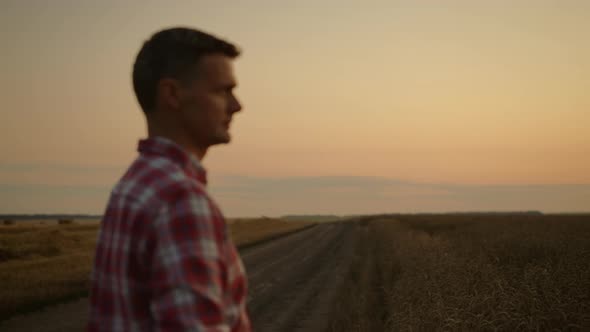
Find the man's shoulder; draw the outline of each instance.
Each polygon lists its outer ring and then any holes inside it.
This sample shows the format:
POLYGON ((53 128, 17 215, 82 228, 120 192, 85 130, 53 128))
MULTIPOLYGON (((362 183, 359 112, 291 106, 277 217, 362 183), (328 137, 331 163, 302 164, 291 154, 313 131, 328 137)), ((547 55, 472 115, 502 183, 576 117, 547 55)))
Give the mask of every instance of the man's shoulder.
POLYGON ((159 202, 164 202, 172 200, 179 195, 189 194, 203 196, 207 196, 204 186, 195 179, 191 178, 179 164, 168 158, 162 157, 151 157, 139 156, 130 166, 122 177, 113 189, 112 194, 128 198, 133 200, 140 204, 153 204, 159 202))

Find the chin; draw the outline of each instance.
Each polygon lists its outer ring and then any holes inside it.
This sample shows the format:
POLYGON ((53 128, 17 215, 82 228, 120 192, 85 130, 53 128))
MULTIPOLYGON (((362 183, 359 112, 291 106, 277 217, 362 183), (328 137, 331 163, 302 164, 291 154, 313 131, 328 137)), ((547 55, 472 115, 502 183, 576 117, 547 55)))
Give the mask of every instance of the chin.
POLYGON ((229 133, 225 133, 222 135, 218 135, 212 140, 214 141, 212 145, 219 144, 226 144, 231 142, 231 136, 229 133))

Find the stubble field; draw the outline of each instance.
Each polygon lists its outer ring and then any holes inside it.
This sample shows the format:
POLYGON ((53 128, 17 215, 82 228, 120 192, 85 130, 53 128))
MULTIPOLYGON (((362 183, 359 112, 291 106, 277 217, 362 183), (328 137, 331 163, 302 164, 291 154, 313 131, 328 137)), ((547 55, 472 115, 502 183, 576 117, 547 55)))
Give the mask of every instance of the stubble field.
MULTIPOLYGON (((0 224, 0 321, 16 314, 31 311, 49 305, 78 298, 88 294, 88 284, 96 243, 99 221, 68 221, 62 224, 55 221, 30 220, 17 222, 11 225, 0 224)), ((312 222, 287 222, 277 219, 262 218, 258 219, 241 219, 228 221, 232 239, 237 246, 248 246, 309 226, 312 222)))

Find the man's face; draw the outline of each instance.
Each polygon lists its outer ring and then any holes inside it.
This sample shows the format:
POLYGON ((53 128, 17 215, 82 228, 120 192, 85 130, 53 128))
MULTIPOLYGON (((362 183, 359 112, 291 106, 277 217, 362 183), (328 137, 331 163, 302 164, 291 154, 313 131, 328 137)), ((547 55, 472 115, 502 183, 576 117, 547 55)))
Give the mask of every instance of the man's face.
POLYGON ((233 94, 233 90, 237 84, 234 76, 231 57, 216 54, 202 57, 197 65, 196 78, 186 85, 183 89, 179 112, 180 119, 190 138, 196 146, 207 148, 212 145, 230 142, 231 138, 229 133, 229 129, 233 114, 241 110, 241 105, 233 94))

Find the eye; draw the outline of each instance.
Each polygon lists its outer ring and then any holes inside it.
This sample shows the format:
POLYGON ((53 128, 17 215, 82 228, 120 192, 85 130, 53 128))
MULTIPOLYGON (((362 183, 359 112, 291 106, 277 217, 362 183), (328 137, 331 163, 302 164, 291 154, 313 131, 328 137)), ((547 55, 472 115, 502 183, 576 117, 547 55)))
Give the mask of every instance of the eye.
POLYGON ((232 96, 233 94, 233 87, 229 88, 224 89, 224 93, 229 96, 232 96))
POLYGON ((225 86, 220 86, 217 90, 219 94, 222 94, 226 96, 232 96, 235 88, 235 85, 223 85, 225 86))

